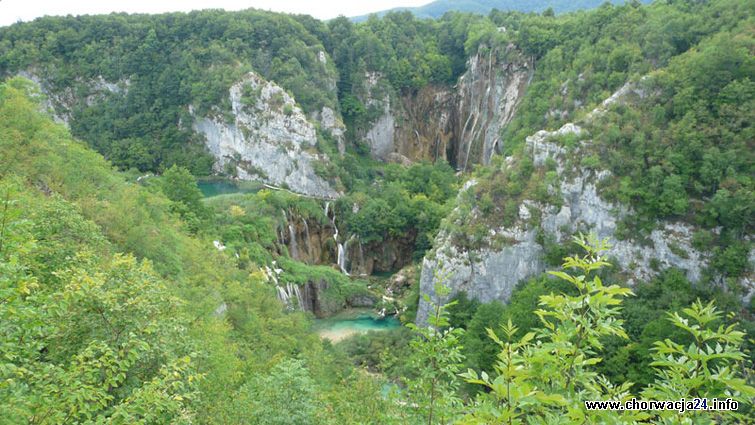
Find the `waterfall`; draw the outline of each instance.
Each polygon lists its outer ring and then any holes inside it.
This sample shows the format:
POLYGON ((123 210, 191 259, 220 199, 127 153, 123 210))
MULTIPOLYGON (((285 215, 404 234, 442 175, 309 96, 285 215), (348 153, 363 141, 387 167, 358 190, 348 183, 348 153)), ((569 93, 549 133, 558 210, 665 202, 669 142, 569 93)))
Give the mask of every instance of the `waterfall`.
MULTIPOLYGON (((310 234, 308 224, 306 219, 303 219, 304 228, 305 234, 305 239, 303 240, 303 244, 302 248, 308 255, 310 252, 310 234)), ((317 261, 320 259, 312 259, 312 261, 317 261)))
MULTIPOLYGON (((338 265, 341 270, 344 274, 349 275, 349 274, 346 269, 346 262, 345 249, 344 245, 339 242, 338 244, 337 242, 337 259, 338 265)), ((348 242, 347 240, 347 244, 348 246, 348 242)))
POLYGON ((289 254, 291 258, 298 260, 298 248, 295 229, 293 219, 290 222, 288 215, 285 210, 281 210, 284 220, 284 232, 286 224, 287 224, 289 236, 289 254))
POLYGON ((333 213, 333 217, 331 221, 331 223, 334 229, 334 236, 333 236, 335 241, 338 242, 338 239, 339 231, 336 224, 336 216, 334 211, 333 213))
POLYGON ((276 288, 278 292, 278 297, 284 304, 288 306, 290 297, 289 295, 284 288, 280 286, 276 286, 276 288))
POLYGON ((294 259, 298 259, 299 255, 298 254, 298 248, 295 229, 293 224, 289 223, 288 227, 290 236, 290 242, 289 240, 290 250, 290 256, 294 259))
POLYGON ((278 227, 279 231, 279 242, 281 245, 285 245, 285 237, 284 233, 286 228, 286 226, 288 223, 288 219, 287 215, 285 211, 281 209, 281 212, 284 220, 282 225, 278 227))
POLYGON ((293 311, 297 309, 304 311, 305 309, 304 302, 298 285, 289 282, 284 286, 276 285, 279 300, 285 304, 288 310, 293 311))
POLYGON ((351 274, 347 271, 348 251, 349 242, 355 237, 353 236, 344 243, 339 242, 339 230, 336 224, 336 215, 334 210, 331 217, 329 217, 330 208, 330 202, 325 202, 325 214, 330 220, 334 230, 334 234, 333 237, 337 247, 337 263, 340 270, 347 276, 351 274))
POLYGON ((289 283, 288 285, 292 287, 293 287, 293 292, 297 300, 297 304, 300 311, 305 311, 303 300, 300 290, 298 285, 293 284, 289 283))
POLYGON ((349 275, 351 274, 347 271, 348 263, 348 254, 349 244, 355 239, 355 235, 353 235, 343 244, 338 243, 338 263, 339 267, 344 274, 349 275))

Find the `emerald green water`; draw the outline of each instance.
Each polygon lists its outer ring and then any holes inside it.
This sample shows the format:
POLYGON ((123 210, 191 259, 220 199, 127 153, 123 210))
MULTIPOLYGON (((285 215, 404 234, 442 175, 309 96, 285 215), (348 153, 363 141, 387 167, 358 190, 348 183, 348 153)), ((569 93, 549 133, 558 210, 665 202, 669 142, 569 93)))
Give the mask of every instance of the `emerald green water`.
POLYGON ((263 186, 259 183, 245 181, 241 182, 229 180, 200 180, 197 184, 204 197, 212 197, 220 195, 240 193, 255 193, 262 189, 263 186))
POLYGON ((315 320, 314 329, 321 337, 329 339, 336 342, 355 334, 371 331, 384 331, 399 328, 401 325, 400 321, 394 316, 390 316, 381 319, 376 317, 373 313, 366 311, 353 311, 347 311, 330 318, 315 320))

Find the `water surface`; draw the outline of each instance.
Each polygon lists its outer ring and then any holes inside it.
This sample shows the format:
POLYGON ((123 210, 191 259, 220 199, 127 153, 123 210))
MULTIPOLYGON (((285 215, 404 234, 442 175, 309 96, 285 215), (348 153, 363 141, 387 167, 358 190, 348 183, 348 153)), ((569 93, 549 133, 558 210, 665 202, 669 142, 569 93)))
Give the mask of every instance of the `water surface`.
POLYGON ((204 197, 212 197, 220 195, 240 193, 255 193, 262 189, 262 184, 257 182, 228 180, 224 179, 212 179, 210 180, 199 180, 197 184, 204 197))
POLYGON ((321 337, 336 342, 353 335, 370 331, 382 331, 399 328, 401 325, 400 321, 394 316, 389 316, 385 318, 378 318, 372 311, 356 310, 348 310, 330 318, 315 320, 314 329, 321 337))

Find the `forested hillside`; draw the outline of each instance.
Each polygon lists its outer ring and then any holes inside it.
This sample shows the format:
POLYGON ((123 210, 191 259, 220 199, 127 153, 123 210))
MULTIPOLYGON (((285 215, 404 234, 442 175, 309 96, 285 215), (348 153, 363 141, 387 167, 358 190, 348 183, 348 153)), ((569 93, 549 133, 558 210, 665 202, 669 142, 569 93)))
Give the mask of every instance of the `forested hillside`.
MULTIPOLYGON (((503 11, 534 12, 540 13, 549 9, 555 13, 561 13, 598 7, 605 2, 594 0, 568 1, 551 0, 533 1, 491 0, 437 0, 421 6, 409 8, 397 8, 374 13, 378 16, 383 16, 390 12, 409 11, 418 18, 439 18, 449 12, 467 12, 486 15, 495 9, 503 11)), ((357 23, 367 19, 369 15, 351 18, 357 23)), ((623 3, 617 0, 610 3, 623 3)))
POLYGON ((0 242, 2 297, 0 312, 2 319, 0 414, 3 423, 62 424, 94 420, 114 423, 278 423, 297 409, 292 423, 343 422, 377 391, 376 385, 346 364, 345 359, 309 332, 303 313, 284 313, 264 275, 244 272, 213 247, 211 241, 192 236, 174 210, 178 203, 170 201, 160 190, 149 190, 127 182, 98 155, 70 137, 67 130, 39 112, 40 93, 29 82, 17 79, 0 85, 0 186, 2 193, 0 242), (299 393, 300 406, 287 393, 294 387, 299 393), (253 419, 246 418, 249 410, 256 411, 253 419))
POLYGON ((568 13, 554 1, 541 13, 496 9, 486 15, 452 12, 424 20, 405 10, 354 22, 343 16, 330 21, 254 10, 45 18, 0 29, 0 424, 133 423, 279 424, 750 423, 754 400, 755 256, 752 244, 755 203, 755 24, 753 0, 718 0, 612 4, 568 13), (736 402, 735 411, 593 410, 585 403, 595 400, 690 400, 701 397, 736 402))

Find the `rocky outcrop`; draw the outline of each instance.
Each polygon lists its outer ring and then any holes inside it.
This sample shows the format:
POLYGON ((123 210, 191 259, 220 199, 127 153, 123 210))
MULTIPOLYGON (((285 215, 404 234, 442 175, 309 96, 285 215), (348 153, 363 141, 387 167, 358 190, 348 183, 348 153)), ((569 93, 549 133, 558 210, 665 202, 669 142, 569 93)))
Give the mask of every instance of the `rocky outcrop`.
POLYGON ((357 239, 352 239, 347 248, 347 269, 351 275, 370 275, 374 273, 385 273, 394 272, 411 263, 414 246, 414 235, 405 235, 404 237, 388 239, 381 241, 363 244, 357 239))
POLYGON ((317 220, 308 220, 284 210, 283 215, 284 220, 278 228, 278 237, 279 243, 287 248, 289 256, 298 261, 313 265, 337 264, 337 246, 334 236, 336 231, 331 223, 324 224, 317 220))
POLYGON ((73 118, 73 111, 77 106, 92 107, 110 95, 118 95, 123 96, 127 95, 130 84, 128 79, 112 82, 106 81, 102 75, 90 80, 79 78, 74 79, 74 85, 67 87, 61 91, 53 90, 49 83, 34 69, 18 72, 18 76, 29 79, 38 85, 41 92, 45 96, 43 106, 56 122, 64 124, 66 127, 70 127, 70 123, 73 118))
POLYGON ((362 137, 374 158, 390 162, 405 162, 446 160, 460 169, 467 169, 473 164, 487 164, 494 152, 499 152, 503 144, 499 136, 500 130, 510 122, 532 76, 534 64, 511 45, 502 50, 488 50, 486 54, 481 52, 468 60, 466 72, 461 76, 457 85, 452 88, 429 85, 411 93, 395 94, 388 89, 383 77, 377 73, 366 73, 362 101, 367 107, 380 112, 362 137))
POLYGON ((298 193, 325 198, 336 198, 338 194, 329 183, 315 173, 315 163, 329 159, 315 150, 317 139, 314 125, 309 121, 290 95, 276 84, 266 81, 254 73, 249 73, 240 81, 232 85, 229 91, 231 113, 228 120, 221 111, 216 110, 212 116, 195 117, 194 130, 205 137, 207 149, 217 158, 216 167, 217 172, 234 172, 240 179, 261 181, 272 185, 286 187, 298 193))
POLYGON ((303 287, 303 291, 301 291, 302 301, 302 306, 304 310, 312 313, 317 317, 326 317, 332 315, 346 307, 342 302, 333 301, 324 295, 329 288, 329 283, 323 279, 318 281, 308 281, 303 287))
MULTIPOLYGON (((312 265, 333 265, 346 274, 357 276, 391 272, 398 270, 412 261, 415 234, 408 234, 401 237, 376 242, 362 243, 356 235, 343 234, 338 231, 334 213, 329 205, 323 209, 325 215, 321 218, 308 220, 288 211, 282 211, 281 215, 283 219, 277 229, 279 246, 285 247, 289 256, 294 259, 312 265)), ((281 248, 279 254, 285 254, 281 248)))
POLYGON ((382 77, 376 73, 369 73, 365 79, 367 97, 363 100, 369 108, 378 108, 382 112, 367 131, 363 138, 370 148, 371 154, 374 158, 388 162, 409 163, 422 160, 433 161, 446 158, 447 147, 453 136, 452 125, 454 98, 452 92, 445 88, 430 85, 424 87, 412 95, 399 96, 384 94, 382 98, 375 98, 376 88, 383 84, 382 77))
MULTIPOLYGON (((592 141, 585 140, 571 152, 553 140, 566 135, 584 136, 588 134, 577 125, 570 123, 555 131, 541 131, 526 139, 526 155, 530 155, 536 167, 544 167, 549 158, 555 162, 559 185, 548 188, 551 193, 559 193, 561 198, 560 207, 525 198, 519 205, 519 216, 514 225, 497 227, 490 230, 488 241, 477 249, 465 250, 454 245, 448 230, 441 230, 434 244, 436 248, 424 259, 420 281, 420 290, 436 302, 446 302, 435 296, 435 285, 440 281, 451 288, 452 295, 463 290, 472 298, 485 302, 496 300, 507 301, 516 285, 523 280, 544 272, 546 268, 543 259, 544 248, 538 241, 538 231, 560 242, 577 232, 594 232, 600 238, 608 238, 612 246, 606 255, 626 274, 628 284, 651 279, 659 270, 672 267, 684 270, 689 280, 695 282, 700 279, 709 259, 708 254, 694 249, 691 242, 694 229, 687 224, 679 222, 663 222, 644 240, 616 238, 617 222, 632 212, 631 207, 608 202, 600 197, 596 185, 611 174, 607 171, 596 171, 584 168, 570 158, 579 158, 581 149, 588 150, 592 141), (505 246, 499 248, 492 240, 506 240, 505 246), (540 220, 531 220, 534 214, 539 214, 540 220)), ((642 91, 627 84, 586 118, 591 119, 613 103, 621 101, 630 94, 644 96, 642 91)), ((429 305, 421 298, 416 321, 426 323, 429 305)), ((465 186, 459 196, 474 186, 473 180, 465 186)), ((513 157, 504 166, 512 163, 513 157)), ((472 215, 481 213, 473 210, 472 215)), ((465 223, 457 222, 460 227, 465 223)))
POLYGON ((338 114, 331 108, 324 105, 321 110, 313 115, 313 120, 320 124, 320 130, 328 133, 336 143, 339 154, 343 155, 345 152, 345 135, 346 129, 345 125, 338 114))
POLYGON ((505 141, 500 139, 500 132, 512 119, 530 81, 534 71, 534 64, 532 60, 525 57, 512 45, 508 45, 504 50, 491 49, 485 54, 483 49, 467 61, 467 71, 461 77, 457 86, 457 99, 454 146, 449 159, 458 169, 466 171, 474 164, 488 164, 494 152, 500 152, 505 141))

